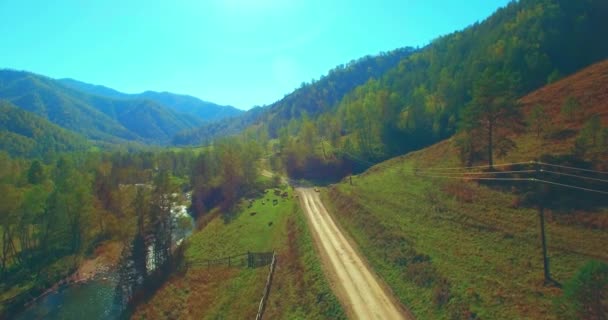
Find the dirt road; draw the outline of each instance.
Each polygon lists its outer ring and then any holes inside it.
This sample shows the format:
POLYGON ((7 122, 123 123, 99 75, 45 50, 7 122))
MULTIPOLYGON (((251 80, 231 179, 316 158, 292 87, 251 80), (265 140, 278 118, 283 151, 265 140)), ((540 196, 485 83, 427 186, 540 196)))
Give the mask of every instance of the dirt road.
POLYGON ((301 198, 301 204, 305 212, 309 226, 328 272, 330 276, 338 297, 346 308, 349 317, 355 319, 412 319, 379 282, 352 246, 339 229, 323 205, 317 192, 312 189, 298 188, 297 190, 301 198))

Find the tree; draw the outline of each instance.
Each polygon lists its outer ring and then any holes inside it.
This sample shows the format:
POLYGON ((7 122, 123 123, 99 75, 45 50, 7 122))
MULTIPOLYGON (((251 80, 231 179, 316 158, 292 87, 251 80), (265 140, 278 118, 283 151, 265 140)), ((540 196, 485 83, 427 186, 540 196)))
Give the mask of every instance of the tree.
POLYGON ((173 200, 173 194, 178 190, 171 182, 169 173, 165 170, 161 170, 157 175, 154 182, 154 190, 152 195, 150 213, 150 221, 152 225, 152 229, 154 242, 153 248, 154 264, 156 268, 167 265, 171 257, 171 248, 172 226, 171 207, 173 200))
POLYGON ((58 254, 73 253, 77 253, 84 247, 86 232, 91 224, 92 208, 93 199, 92 194, 91 182, 88 176, 76 170, 72 160, 64 157, 57 161, 54 177, 55 187, 48 200, 47 207, 43 221, 43 226, 44 234, 43 245, 51 257, 54 250, 58 254))
POLYGON ((0 216, 1 238, 0 265, 3 281, 6 276, 8 267, 10 262, 18 261, 18 257, 14 240, 16 227, 18 218, 18 208, 20 207, 22 200, 22 193, 11 185, 5 184, 0 184, 0 216))
POLYGON ((596 160, 595 158, 600 158, 602 154, 606 152, 606 145, 608 141, 606 141, 606 133, 607 129, 602 128, 601 120, 598 115, 594 115, 584 125, 575 141, 574 154, 580 157, 583 157, 589 155, 596 160))
POLYGON ((562 106, 560 111, 562 116, 563 117, 567 120, 569 121, 573 121, 576 119, 576 115, 579 113, 580 105, 578 101, 575 97, 571 96, 569 96, 565 101, 562 106))
POLYGON ((608 264, 597 261, 590 261, 585 264, 570 281, 567 282, 564 287, 564 295, 559 299, 557 304, 561 315, 564 319, 595 319, 602 320, 608 318, 608 264))
POLYGON ((40 185, 36 185, 23 192, 23 199, 18 227, 19 241, 21 248, 21 254, 25 262, 31 270, 35 267, 32 263, 36 252, 40 244, 40 238, 42 234, 40 230, 42 225, 43 217, 46 207, 47 199, 49 195, 50 186, 40 185))
POLYGON ((546 129, 549 124, 549 119, 545 113, 544 106, 540 105, 535 105, 532 109, 528 118, 528 126, 530 130, 535 134, 537 139, 541 137, 542 134, 546 129))
POLYGON ((28 176, 28 183, 33 184, 39 184, 45 179, 44 174, 44 170, 40 161, 36 160, 34 160, 31 165, 29 169, 27 174, 28 176))
POLYGON ((136 196, 133 203, 137 217, 137 229, 136 234, 132 242, 132 259, 137 279, 138 277, 138 282, 142 283, 147 275, 147 269, 146 265, 147 261, 147 247, 145 241, 145 235, 147 234, 145 221, 149 211, 149 207, 144 188, 138 187, 136 196))
POLYGON ((515 97, 515 80, 512 74, 505 71, 493 71, 487 68, 479 80, 474 87, 472 102, 467 107, 464 112, 463 127, 470 134, 479 129, 485 137, 486 143, 488 164, 491 170, 493 169, 493 163, 494 145, 495 141, 504 138, 504 129, 510 128, 511 122, 519 118, 519 112, 515 97))
POLYGON ((243 185, 243 169, 242 160, 239 148, 240 142, 234 137, 218 142, 217 147, 218 156, 220 160, 220 172, 222 179, 223 208, 229 210, 234 205, 243 185))

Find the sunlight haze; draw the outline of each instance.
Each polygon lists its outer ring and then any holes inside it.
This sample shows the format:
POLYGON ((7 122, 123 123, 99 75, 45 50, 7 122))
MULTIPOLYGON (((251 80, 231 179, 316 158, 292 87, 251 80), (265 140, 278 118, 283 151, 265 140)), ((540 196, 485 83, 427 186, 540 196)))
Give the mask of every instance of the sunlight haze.
POLYGON ((221 0, 199 1, 95 1, 63 0, 51 1, 0 1, 0 34, 5 50, 0 51, 1 67, 28 71, 56 78, 68 77, 130 93, 138 93, 146 90, 167 91, 192 95, 211 102, 233 105, 242 109, 273 103, 305 82, 318 79, 332 68, 363 56, 406 46, 423 46, 436 37, 467 26, 485 17, 509 1, 503 0, 479 0, 467 2, 466 6, 459 1, 349 1, 221 0))

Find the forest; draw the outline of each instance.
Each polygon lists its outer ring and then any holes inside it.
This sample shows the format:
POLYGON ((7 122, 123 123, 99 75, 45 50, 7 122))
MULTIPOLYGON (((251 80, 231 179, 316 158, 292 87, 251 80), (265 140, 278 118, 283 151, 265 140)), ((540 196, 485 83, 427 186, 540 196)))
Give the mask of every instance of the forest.
MULTIPOLYGON (((532 99, 527 95, 557 83, 582 69, 608 58, 608 42, 604 40, 608 24, 608 3, 604 0, 514 0, 485 20, 434 40, 423 48, 408 47, 358 59, 332 69, 327 75, 303 85, 273 104, 242 113, 234 108, 218 109, 210 113, 191 113, 190 106, 206 103, 187 96, 149 92, 134 96, 69 80, 58 81, 34 74, 4 70, 0 72, 0 229, 0 316, 13 313, 71 275, 105 242, 120 243, 117 298, 127 314, 153 294, 182 264, 183 249, 172 239, 176 222, 172 210, 176 202, 186 202, 198 229, 204 228, 207 218, 219 215, 228 223, 239 204, 279 184, 283 176, 301 184, 337 185, 328 194, 342 200, 346 209, 351 204, 339 189, 357 188, 352 175, 385 170, 385 162, 440 143, 453 145, 449 155, 428 157, 435 160, 456 157, 460 168, 483 166, 485 171, 477 174, 496 174, 497 159, 525 157, 524 161, 574 167, 584 170, 608 171, 608 133, 600 90, 568 93, 564 99, 532 99), (555 152, 564 140, 574 143, 555 152), (260 180, 263 169, 272 176, 260 180)), ((502 192, 514 196, 509 210, 538 206, 540 197, 556 199, 546 206, 549 211, 573 213, 554 220, 588 216, 584 211, 606 208, 604 180, 592 178, 585 186, 603 194, 589 196, 554 187, 520 187, 505 183, 477 183, 475 191, 487 186, 486 194, 502 192)), ((452 187, 418 182, 426 203, 440 202, 430 189, 455 193, 444 201, 457 209, 474 203, 452 187)), ((445 306, 450 298, 441 296, 450 283, 433 283, 435 305, 445 306)), ((411 250, 410 266, 431 265, 431 257, 411 250)), ((408 268, 397 248, 394 262, 376 257, 379 264, 408 268)), ((397 246, 397 231, 369 242, 397 246)), ((570 186, 580 177, 561 175, 552 181, 570 186)), ((592 227, 603 231, 607 227, 593 219, 592 227)), ((370 212, 369 225, 379 225, 370 212)), ((414 270, 424 276, 437 271, 414 270)), ((603 271, 605 264, 589 265, 603 271)), ((504 232, 504 240, 514 237, 504 232)), ((369 209, 361 207, 356 215, 369 209)), ((348 226, 354 231, 358 222, 348 226)), ((520 178, 512 174, 502 178, 520 178)))
POLYGON ((261 154, 261 148, 254 140, 242 138, 229 138, 219 141, 212 147, 201 150, 122 152, 74 152, 61 154, 54 162, 11 157, 5 152, 0 152, 0 199, 2 218, 0 222, 1 242, 0 262, 1 292, 12 296, 11 301, 3 303, 2 313, 26 302, 73 273, 85 257, 89 256, 97 246, 106 241, 115 241, 122 244, 121 292, 126 306, 138 288, 152 282, 159 284, 158 277, 167 276, 176 261, 173 257, 176 244, 171 242, 171 203, 185 192, 192 190, 192 213, 197 217, 201 217, 217 206, 221 206, 227 214, 241 196, 257 192, 265 186, 258 181, 257 161, 261 154), (146 273, 146 258, 154 256, 154 272, 146 273))
MULTIPOLYGON (((356 88, 321 113, 317 113, 312 92, 323 92, 330 90, 327 83, 321 81, 312 85, 316 89, 295 91, 307 102, 298 114, 290 111, 293 103, 276 104, 273 119, 251 126, 280 141, 278 148, 283 166, 287 171, 302 177, 313 171, 309 164, 342 168, 340 176, 347 172, 359 172, 370 164, 425 147, 458 133, 461 138, 464 151, 482 158, 490 157, 495 148, 504 153, 514 146, 505 138, 510 131, 521 130, 526 119, 520 114, 517 99, 524 94, 556 81, 590 64, 608 56, 608 46, 603 40, 603 30, 607 30, 608 5, 603 1, 592 0, 579 2, 546 0, 512 2, 487 19, 455 33, 438 38, 427 46, 403 58, 396 67, 356 88), (487 123, 484 135, 474 134, 484 128, 480 123, 487 123), (278 121, 282 124, 277 131, 272 125, 278 121)), ((576 109, 574 100, 567 108, 576 109)), ((475 159, 464 161, 469 164, 475 159)))

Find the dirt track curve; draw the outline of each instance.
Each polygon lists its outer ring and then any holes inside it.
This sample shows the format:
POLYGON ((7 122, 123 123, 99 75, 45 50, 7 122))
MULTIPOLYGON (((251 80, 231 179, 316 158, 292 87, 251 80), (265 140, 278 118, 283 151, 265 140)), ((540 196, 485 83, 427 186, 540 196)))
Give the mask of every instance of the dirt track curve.
POLYGON ((338 297, 346 308, 349 318, 358 319, 413 319, 379 282, 349 242, 344 236, 323 205, 317 192, 312 189, 304 188, 298 188, 297 190, 301 198, 301 204, 303 208, 317 247, 320 252, 324 265, 331 277, 331 281, 338 297))

